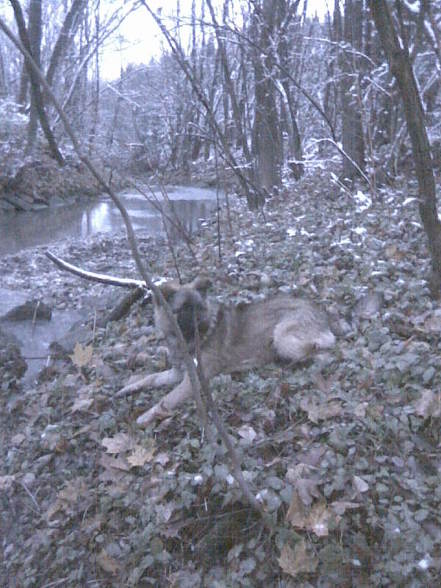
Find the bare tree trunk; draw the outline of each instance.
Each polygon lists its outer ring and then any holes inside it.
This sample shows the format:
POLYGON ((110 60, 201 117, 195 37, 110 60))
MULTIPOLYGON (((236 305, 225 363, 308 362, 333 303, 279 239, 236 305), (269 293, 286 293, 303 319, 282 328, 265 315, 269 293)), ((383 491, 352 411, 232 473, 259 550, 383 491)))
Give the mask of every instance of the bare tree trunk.
POLYGON ((278 115, 275 97, 275 85, 271 76, 274 59, 272 54, 274 50, 272 46, 275 22, 274 6, 272 0, 263 0, 262 7, 255 6, 254 21, 253 25, 256 49, 254 53, 253 64, 255 80, 255 115, 253 133, 253 150, 256 160, 256 176, 259 180, 259 185, 269 194, 273 193, 278 190, 281 182, 281 141, 278 115))
POLYGON ((46 79, 49 85, 52 86, 55 74, 57 69, 68 49, 79 22, 78 16, 85 4, 85 0, 74 0, 70 9, 66 16, 53 50, 46 75, 46 79))
MULTIPOLYGON (((120 71, 120 76, 118 82, 118 94, 115 103, 114 110, 111 123, 109 128, 108 133, 106 140, 106 145, 110 148, 113 146, 115 133, 118 125, 118 119, 123 98, 123 72, 122 67, 120 71)), ((145 142, 139 138, 140 136, 139 130, 136 124, 136 116, 133 108, 132 113, 135 125, 135 133, 140 143, 145 142)))
MULTIPOLYGON (((207 4, 209 9, 213 24, 218 45, 223 75, 223 83, 226 90, 225 94, 230 98, 231 105, 235 128, 238 138, 236 145, 242 147, 246 162, 250 163, 252 158, 248 146, 247 140, 243 128, 243 123, 239 106, 233 83, 224 42, 224 32, 222 32, 217 22, 211 0, 207 0, 207 4)), ((225 0, 223 10, 225 21, 228 8, 228 4, 225 0)))
POLYGON ((88 152, 91 156, 95 145, 96 139, 96 131, 98 124, 99 113, 100 91, 101 87, 100 82, 99 55, 100 43, 99 44, 100 30, 100 16, 99 12, 100 8, 100 0, 98 0, 95 9, 95 40, 96 44, 95 55, 95 95, 93 101, 92 116, 91 125, 89 133, 88 146, 88 152))
POLYGON ((24 113, 26 109, 26 105, 29 85, 29 76, 25 59, 23 59, 23 63, 21 69, 19 87, 17 98, 17 102, 20 106, 20 112, 24 113))
POLYGON ((349 45, 349 50, 343 50, 341 63, 343 71, 341 88, 342 94, 343 119, 342 128, 342 143, 344 152, 342 177, 351 181, 359 175, 359 170, 364 170, 364 145, 361 114, 357 88, 360 64, 359 59, 355 55, 355 50, 360 51, 362 43, 362 0, 345 0, 344 27, 344 42, 349 45))
POLYGON ((3 52, 1 46, 0 49, 0 97, 6 97, 7 95, 7 87, 6 74, 4 64, 3 52))
MULTIPOLYGON (((31 0, 29 5, 28 28, 28 35, 30 51, 39 67, 40 67, 40 50, 42 29, 41 14, 41 0, 31 0)), ((38 114, 37 110, 38 94, 39 90, 35 88, 35 81, 39 88, 39 83, 35 80, 31 73, 31 101, 27 137, 27 144, 25 150, 25 155, 30 155, 33 151, 37 139, 38 121, 38 114)))
POLYGON ((436 198, 436 189, 432 163, 430 145, 425 125, 423 109, 420 96, 410 61, 408 51, 403 40, 399 38, 394 26, 388 4, 383 0, 370 0, 369 3, 372 16, 375 24, 392 73, 396 79, 402 98, 407 126, 411 141, 419 190, 419 211, 424 228, 427 235, 432 267, 432 273, 429 284, 433 298, 441 297, 441 224, 438 217, 436 198))
POLYGON ((278 25, 280 29, 279 33, 278 56, 281 65, 280 72, 281 77, 280 82, 283 89, 286 112, 286 130, 288 138, 288 152, 287 156, 288 164, 295 179, 299 180, 304 172, 304 167, 302 163, 303 156, 300 132, 297 124, 296 113, 297 109, 294 101, 288 76, 285 74, 290 70, 288 44, 290 40, 289 33, 290 25, 296 13, 299 4, 299 0, 295 1, 292 6, 285 0, 279 4, 278 25))
MULTIPOLYGON (((52 155, 61 166, 65 162, 59 150, 48 121, 44 107, 44 103, 39 80, 32 68, 27 64, 31 85, 31 110, 28 131, 28 140, 25 152, 27 155, 31 153, 35 144, 38 121, 39 120, 49 146, 52 155)), ((26 28, 20 3, 16 0, 10 0, 14 13, 22 45, 30 52, 38 66, 40 62, 41 26, 41 0, 31 0, 29 10, 29 34, 26 28)))

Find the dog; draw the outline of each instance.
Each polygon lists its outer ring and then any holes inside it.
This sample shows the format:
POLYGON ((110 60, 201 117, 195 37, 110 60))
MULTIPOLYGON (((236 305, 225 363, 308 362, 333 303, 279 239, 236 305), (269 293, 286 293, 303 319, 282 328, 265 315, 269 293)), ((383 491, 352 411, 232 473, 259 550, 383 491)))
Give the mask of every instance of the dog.
MULTIPOLYGON (((280 360, 297 364, 309 359, 318 351, 333 348, 336 340, 330 326, 327 314, 314 302, 284 293, 278 293, 262 300, 234 305, 210 304, 207 300, 207 291, 211 283, 206 277, 199 277, 187 284, 181 285, 175 281, 164 282, 159 288, 174 314, 190 353, 194 355, 196 351, 196 328, 198 329, 200 360, 207 381, 217 375, 244 371, 280 360)), ((169 414, 175 408, 192 395, 192 389, 188 375, 183 367, 182 352, 167 314, 159 301, 153 296, 155 326, 158 332, 166 341, 172 368, 164 372, 149 375, 122 389, 117 396, 124 396, 144 388, 178 384, 158 403, 136 420, 139 425, 146 425, 169 414)))

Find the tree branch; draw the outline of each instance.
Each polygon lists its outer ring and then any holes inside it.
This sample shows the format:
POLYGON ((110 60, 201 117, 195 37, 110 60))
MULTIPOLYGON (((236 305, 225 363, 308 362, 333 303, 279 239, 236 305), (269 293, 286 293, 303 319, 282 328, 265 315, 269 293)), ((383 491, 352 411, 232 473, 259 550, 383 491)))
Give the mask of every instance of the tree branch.
POLYGON ((146 284, 145 281, 126 278, 121 278, 87 271, 65 261, 55 255, 49 251, 46 251, 45 254, 51 261, 61 269, 65 270, 84 279, 108 285, 118 286, 128 288, 146 288, 146 284))

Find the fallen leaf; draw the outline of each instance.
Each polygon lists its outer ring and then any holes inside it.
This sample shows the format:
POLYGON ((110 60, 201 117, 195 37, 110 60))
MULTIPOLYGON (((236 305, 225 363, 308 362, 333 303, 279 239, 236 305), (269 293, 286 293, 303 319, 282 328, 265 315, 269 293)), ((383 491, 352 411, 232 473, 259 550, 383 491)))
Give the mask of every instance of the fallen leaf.
POLYGON ((156 515, 161 523, 168 523, 170 520, 173 514, 176 509, 176 504, 172 501, 165 504, 158 504, 155 508, 156 515))
POLYGON ((93 399, 92 398, 82 397, 83 398, 78 398, 74 403, 71 408, 72 413, 83 410, 88 410, 93 403, 93 399))
POLYGON ((12 437, 11 440, 12 445, 16 446, 21 445, 26 438, 26 436, 25 435, 21 433, 18 433, 12 437))
POLYGON ((104 549, 97 555, 96 560, 98 564, 104 571, 113 575, 117 574, 120 568, 119 564, 114 558, 110 557, 104 549))
POLYGON ((12 485, 15 479, 15 475, 3 475, 5 476, 0 476, 0 490, 4 490, 9 489, 12 485))
POLYGON ((155 458, 155 463, 159 463, 161 466, 165 466, 170 460, 170 458, 168 454, 164 452, 160 452, 162 453, 157 454, 155 458))
POLYGON ((86 366, 91 360, 93 352, 93 347, 90 345, 83 347, 80 343, 76 342, 73 354, 70 357, 73 363, 79 368, 86 366))
POLYGON ((366 410, 368 406, 368 402, 360 402, 355 406, 354 411, 354 415, 358 417, 359 418, 364 418, 366 415, 366 410))
POLYGON ((257 435, 256 431, 251 426, 247 425, 244 425, 238 429, 238 434, 245 440, 249 443, 253 442, 257 435))
POLYGON ((306 543, 304 540, 300 540, 292 549, 287 543, 283 546, 280 557, 278 559, 279 564, 283 571, 293 577, 295 577, 299 574, 306 573, 312 573, 316 570, 318 563, 318 559, 313 555, 308 553, 306 543))
POLYGON ((132 439, 128 434, 124 433, 119 433, 112 437, 107 437, 102 440, 102 445, 106 448, 106 452, 112 454, 124 453, 124 452, 132 450, 134 446, 134 443, 132 439))
POLYGON ((328 524, 333 515, 329 509, 324 501, 322 501, 315 504, 312 508, 308 518, 308 525, 310 529, 315 535, 319 537, 323 537, 328 535, 328 524))
POLYGON ((308 418, 314 423, 317 423, 321 420, 325 420, 340 415, 343 411, 342 407, 339 401, 334 401, 326 402, 319 404, 309 398, 306 398, 301 401, 300 405, 302 409, 308 414, 308 418))
POLYGON ((343 515, 347 509, 355 509, 360 507, 360 504, 358 503, 347 501, 335 501, 330 505, 334 512, 338 515, 343 515))
POLYGON ((441 331, 441 317, 438 309, 434 314, 428 317, 424 322, 424 326, 426 330, 426 331, 438 333, 441 331))
POLYGON ((70 481, 66 485, 58 494, 56 499, 49 507, 46 512, 46 517, 49 521, 59 510, 69 514, 75 513, 78 508, 79 501, 86 496, 88 492, 88 488, 84 478, 80 477, 70 481))
POLYGON ((100 458, 100 465, 107 470, 120 470, 126 472, 130 471, 130 467, 125 457, 120 456, 115 458, 109 455, 103 454, 100 458))
POLYGON ((80 498, 84 496, 88 491, 88 487, 83 477, 79 477, 68 482, 64 488, 58 493, 58 498, 70 504, 74 503, 80 498))
POLYGON ((361 493, 368 491, 369 487, 369 486, 366 481, 359 477, 354 475, 353 478, 353 485, 354 489, 361 493))
POLYGON ((319 482, 316 480, 309 478, 300 478, 295 484, 298 493, 302 501, 305 506, 309 506, 313 503, 313 498, 318 498, 319 496, 318 486, 319 482))
POLYGON ((334 515, 328 508, 326 502, 322 500, 317 501, 314 505, 310 507, 304 504, 298 492, 294 491, 288 511, 286 515, 286 519, 294 528, 311 531, 318 536, 328 536, 328 522, 334 515))
POLYGON ((435 393, 431 390, 427 389, 422 392, 422 393, 420 398, 415 401, 414 406, 416 414, 425 418, 433 417, 437 417, 441 416, 441 393, 435 393))
POLYGON ((152 460, 155 451, 153 447, 149 449, 143 447, 138 445, 134 448, 132 454, 126 459, 132 467, 141 467, 146 463, 152 460))
POLYGON ((306 508, 301 499, 297 491, 294 491, 291 500, 291 502, 286 515, 286 520, 291 523, 294 527, 299 528, 305 528, 306 524, 307 516, 307 512, 306 508))

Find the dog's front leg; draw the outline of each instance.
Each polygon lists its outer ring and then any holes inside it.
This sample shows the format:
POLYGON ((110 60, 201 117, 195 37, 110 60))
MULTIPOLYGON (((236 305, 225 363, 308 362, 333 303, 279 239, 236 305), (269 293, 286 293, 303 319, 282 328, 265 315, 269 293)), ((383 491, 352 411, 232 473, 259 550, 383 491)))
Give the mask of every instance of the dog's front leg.
POLYGON ((128 384, 116 393, 116 398, 121 398, 150 387, 157 388, 163 386, 168 386, 178 383, 182 378, 182 373, 178 370, 174 368, 161 372, 150 374, 134 381, 128 384))
POLYGON ((185 374, 183 381, 170 392, 159 402, 146 412, 137 418, 137 423, 144 426, 149 424, 155 420, 158 419, 164 418, 170 414, 172 410, 181 404, 190 397, 192 393, 191 384, 188 375, 185 374))

